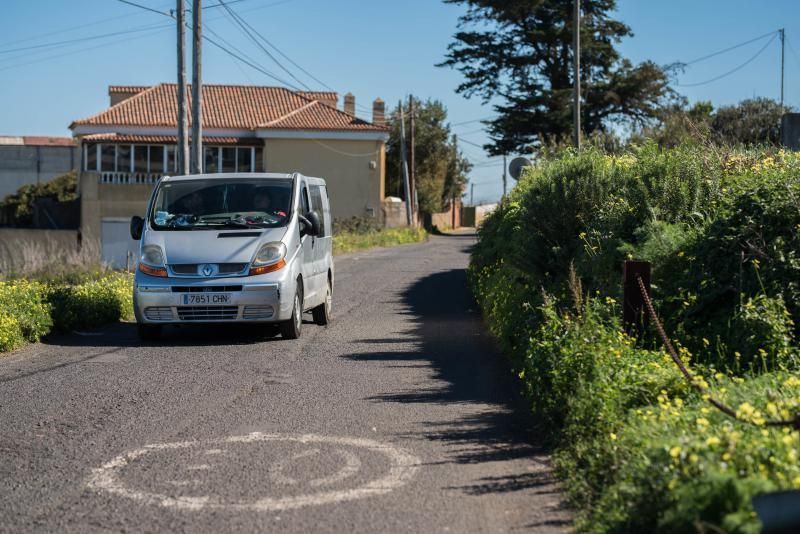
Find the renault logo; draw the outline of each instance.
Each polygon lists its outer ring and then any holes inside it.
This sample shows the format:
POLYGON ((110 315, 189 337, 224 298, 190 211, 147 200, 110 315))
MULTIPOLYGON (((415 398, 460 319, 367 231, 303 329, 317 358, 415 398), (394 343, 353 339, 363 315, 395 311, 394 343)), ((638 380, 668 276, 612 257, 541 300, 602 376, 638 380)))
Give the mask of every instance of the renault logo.
POLYGON ((204 276, 209 277, 213 275, 215 270, 214 265, 210 264, 204 264, 200 266, 200 273, 204 276))

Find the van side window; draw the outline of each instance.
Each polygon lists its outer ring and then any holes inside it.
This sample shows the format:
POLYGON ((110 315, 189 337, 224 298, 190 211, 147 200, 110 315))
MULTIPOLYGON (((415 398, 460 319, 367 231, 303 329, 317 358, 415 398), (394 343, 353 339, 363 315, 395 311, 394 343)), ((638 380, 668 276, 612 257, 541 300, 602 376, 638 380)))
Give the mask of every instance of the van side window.
POLYGON ((301 199, 302 215, 307 214, 310 210, 309 206, 308 193, 306 186, 303 184, 301 192, 301 199))
POLYGON ((323 205, 322 194, 322 190, 321 186, 313 185, 310 186, 311 200, 311 204, 312 210, 316 212, 320 220, 320 228, 321 232, 319 237, 324 237, 326 234, 326 226, 325 211, 323 205))

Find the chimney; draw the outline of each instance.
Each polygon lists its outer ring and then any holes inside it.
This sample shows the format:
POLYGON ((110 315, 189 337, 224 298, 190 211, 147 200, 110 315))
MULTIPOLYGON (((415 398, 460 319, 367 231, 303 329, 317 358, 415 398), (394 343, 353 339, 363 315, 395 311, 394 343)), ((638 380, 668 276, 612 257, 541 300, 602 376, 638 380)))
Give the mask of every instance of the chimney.
POLYGON ((108 91, 110 99, 110 105, 113 106, 138 94, 149 88, 144 86, 109 86, 108 91))
POLYGON ((352 93, 348 92, 344 97, 344 112, 351 116, 355 117, 355 97, 352 93))
POLYGON ((376 98, 373 103, 373 107, 372 120, 373 124, 381 126, 385 126, 385 104, 383 100, 379 98, 376 98))

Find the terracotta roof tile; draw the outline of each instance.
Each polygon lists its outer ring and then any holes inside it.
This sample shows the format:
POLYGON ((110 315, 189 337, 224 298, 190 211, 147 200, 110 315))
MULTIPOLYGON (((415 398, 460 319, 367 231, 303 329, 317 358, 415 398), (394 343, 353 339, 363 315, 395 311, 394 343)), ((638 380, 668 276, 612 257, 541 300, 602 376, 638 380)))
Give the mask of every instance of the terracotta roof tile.
MULTIPOLYGON (((243 129, 252 130, 259 128, 330 130, 346 131, 350 130, 386 132, 387 128, 354 118, 327 105, 321 105, 318 99, 334 98, 336 93, 319 93, 297 92, 277 87, 216 85, 204 85, 203 90, 203 127, 210 129, 243 129)), ((176 84, 160 84, 144 90, 96 115, 75 121, 71 126, 82 125, 101 125, 155 127, 175 127, 177 123, 176 84)), ((191 91, 187 90, 189 102, 191 106, 191 91)))
POLYGON ((0 136, 0 145, 13 145, 36 146, 63 146, 67 147, 76 145, 74 138, 64 137, 40 136, 0 136))
POLYGON ((334 109, 317 101, 313 101, 289 114, 268 123, 259 126, 260 128, 310 130, 322 131, 327 130, 361 130, 370 131, 383 130, 384 128, 375 125, 334 109))
POLYGON ((151 86, 124 86, 121 85, 117 86, 109 86, 108 91, 109 94, 118 93, 138 93, 143 91, 149 88, 151 86))

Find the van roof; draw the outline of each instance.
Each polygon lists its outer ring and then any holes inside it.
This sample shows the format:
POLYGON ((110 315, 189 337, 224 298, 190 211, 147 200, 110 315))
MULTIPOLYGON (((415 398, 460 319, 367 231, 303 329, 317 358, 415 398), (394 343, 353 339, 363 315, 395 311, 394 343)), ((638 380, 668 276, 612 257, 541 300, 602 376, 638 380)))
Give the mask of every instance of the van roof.
POLYGON ((286 173, 210 173, 208 174, 199 174, 172 176, 164 176, 161 181, 175 181, 199 179, 229 179, 233 178, 264 179, 291 179, 294 174, 286 173))

